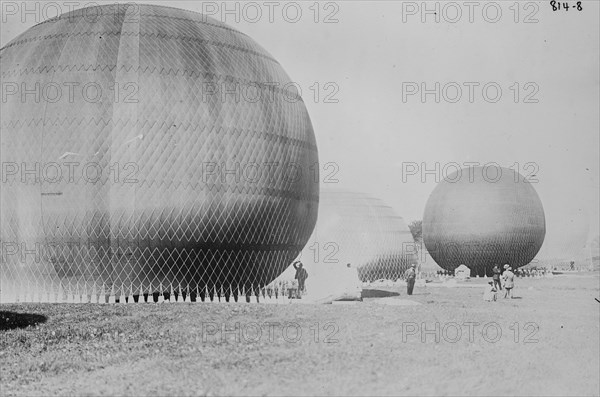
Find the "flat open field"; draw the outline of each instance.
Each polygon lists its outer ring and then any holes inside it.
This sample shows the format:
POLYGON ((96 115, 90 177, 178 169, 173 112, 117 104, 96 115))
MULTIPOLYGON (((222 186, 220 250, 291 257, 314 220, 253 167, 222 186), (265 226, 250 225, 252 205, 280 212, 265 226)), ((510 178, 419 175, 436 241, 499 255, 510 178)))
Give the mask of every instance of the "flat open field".
POLYGON ((1 395, 325 395, 600 395, 600 326, 599 277, 597 272, 542 279, 516 279, 515 300, 482 301, 483 279, 470 280, 461 287, 417 287, 413 296, 407 297, 405 291, 371 292, 364 302, 351 305, 184 303, 99 305, 91 304, 38 304, 0 305, 0 357, 1 395), (401 305, 385 305, 380 302, 405 303, 401 305))

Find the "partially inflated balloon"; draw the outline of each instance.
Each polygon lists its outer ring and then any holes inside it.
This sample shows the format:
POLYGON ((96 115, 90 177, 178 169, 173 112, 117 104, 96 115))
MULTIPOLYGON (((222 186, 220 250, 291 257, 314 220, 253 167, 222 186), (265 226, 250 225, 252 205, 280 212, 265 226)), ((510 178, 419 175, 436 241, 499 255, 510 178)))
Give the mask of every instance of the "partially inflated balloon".
POLYGON ((397 215, 393 209, 380 200, 361 193, 331 190, 321 192, 319 214, 316 226, 300 258, 309 271, 325 274, 330 283, 336 284, 335 274, 337 270, 342 274, 347 273, 346 266, 349 262, 353 268, 358 268, 358 275, 362 281, 372 281, 380 279, 389 279, 394 280, 401 277, 410 264, 416 263, 415 246, 412 235, 403 218, 397 215))

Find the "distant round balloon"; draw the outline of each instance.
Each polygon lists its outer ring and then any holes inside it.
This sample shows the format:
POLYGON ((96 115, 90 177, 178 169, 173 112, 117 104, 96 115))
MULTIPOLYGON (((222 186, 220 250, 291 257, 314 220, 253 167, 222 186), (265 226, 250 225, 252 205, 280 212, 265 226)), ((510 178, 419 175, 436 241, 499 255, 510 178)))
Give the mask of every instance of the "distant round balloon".
POLYGON ((525 180, 523 176, 511 169, 491 166, 492 167, 474 167, 460 170, 448 176, 435 187, 427 202, 422 225, 424 242, 429 254, 442 268, 452 271, 462 264, 470 268, 473 275, 491 275, 495 263, 502 267, 507 263, 514 269, 528 264, 537 254, 543 243, 546 229, 543 206, 532 184, 525 180))
POLYGON ((273 281, 302 250, 316 223, 319 187, 309 168, 318 161, 316 142, 307 109, 281 65, 248 36, 204 15, 174 8, 131 3, 84 8, 35 25, 0 50, 3 90, 7 95, 2 105, 1 146, 3 177, 0 200, 0 239, 5 249, 0 274, 3 303, 10 294, 28 300, 60 299, 65 296, 127 295, 165 291, 210 294, 255 288, 273 281))

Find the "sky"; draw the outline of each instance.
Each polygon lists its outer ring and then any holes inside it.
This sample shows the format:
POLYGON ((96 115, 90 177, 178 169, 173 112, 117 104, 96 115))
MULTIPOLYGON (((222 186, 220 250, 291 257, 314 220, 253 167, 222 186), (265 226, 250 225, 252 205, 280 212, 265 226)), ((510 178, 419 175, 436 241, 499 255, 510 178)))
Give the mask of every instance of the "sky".
MULTIPOLYGON (((448 2, 423 1, 250 2, 146 1, 151 4, 161 4, 206 13, 249 35, 276 58, 300 89, 310 115, 317 140, 322 177, 323 186, 364 192, 385 201, 408 222, 422 218, 428 196, 442 177, 467 162, 492 163, 515 170, 531 178, 543 204, 546 217, 547 236, 540 255, 554 256, 599 234, 599 110, 600 62, 599 1, 581 1, 581 12, 572 0, 570 10, 553 10, 550 2, 448 2), (435 85, 439 84, 439 99, 436 103, 435 85), (425 13, 424 6, 438 14, 425 13), (422 88, 431 92, 422 97, 422 88)), ((24 15, 21 2, 3 2, 0 45, 4 46, 18 34, 56 12, 47 3, 28 3, 32 13, 24 15)), ((66 2, 53 2, 63 11, 68 11, 66 2)), ((76 8, 93 4, 81 1, 76 8)))

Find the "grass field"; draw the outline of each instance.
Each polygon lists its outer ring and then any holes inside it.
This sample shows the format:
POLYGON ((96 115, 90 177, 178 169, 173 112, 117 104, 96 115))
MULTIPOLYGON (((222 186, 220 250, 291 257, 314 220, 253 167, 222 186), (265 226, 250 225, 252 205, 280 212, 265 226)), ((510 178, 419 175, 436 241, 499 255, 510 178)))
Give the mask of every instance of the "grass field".
POLYGON ((184 303, 96 305, 92 304, 36 304, 0 305, 0 395, 23 395, 367 395, 600 395, 600 330, 599 275, 595 272, 544 279, 517 279, 515 293, 516 299, 485 303, 482 298, 483 279, 475 279, 455 288, 417 287, 413 296, 407 298, 405 291, 390 289, 386 292, 371 292, 364 302, 350 305, 184 303))

